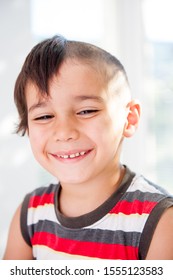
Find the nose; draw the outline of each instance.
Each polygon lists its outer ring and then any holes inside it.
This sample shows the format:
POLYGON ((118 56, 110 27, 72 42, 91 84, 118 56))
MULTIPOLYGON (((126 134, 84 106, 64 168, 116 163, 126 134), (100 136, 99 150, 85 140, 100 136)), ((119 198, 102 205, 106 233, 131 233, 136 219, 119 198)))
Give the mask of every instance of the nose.
POLYGON ((54 137, 55 141, 70 141, 78 139, 79 135, 79 131, 77 127, 77 125, 75 121, 72 117, 65 117, 65 118, 57 120, 54 129, 54 137))

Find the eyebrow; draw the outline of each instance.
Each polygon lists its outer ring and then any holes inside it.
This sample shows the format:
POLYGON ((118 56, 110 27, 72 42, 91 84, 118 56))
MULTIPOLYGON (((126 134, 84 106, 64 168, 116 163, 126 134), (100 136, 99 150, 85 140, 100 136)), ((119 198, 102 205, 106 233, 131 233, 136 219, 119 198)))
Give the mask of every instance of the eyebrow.
MULTIPOLYGON (((104 99, 100 96, 90 95, 78 95, 80 96, 75 96, 75 101, 79 101, 77 102, 88 100, 94 100, 100 103, 104 103, 104 99)), ((33 111, 38 108, 45 108, 47 106, 47 102, 45 101, 39 101, 38 103, 34 104, 28 109, 28 113, 32 112, 33 111)))
POLYGON ((28 110, 28 112, 31 112, 38 108, 42 108, 46 107, 47 102, 43 101, 39 101, 38 103, 32 105, 28 110))
POLYGON ((100 103, 103 103, 104 101, 103 97, 99 96, 91 95, 78 95, 80 96, 76 96, 75 99, 77 101, 93 100, 94 100, 100 103))

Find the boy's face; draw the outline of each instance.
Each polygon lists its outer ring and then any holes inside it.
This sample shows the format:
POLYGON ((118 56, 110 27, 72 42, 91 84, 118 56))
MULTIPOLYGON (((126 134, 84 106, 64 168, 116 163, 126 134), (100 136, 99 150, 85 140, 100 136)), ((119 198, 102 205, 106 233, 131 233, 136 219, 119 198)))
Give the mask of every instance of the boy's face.
POLYGON ((50 96, 45 98, 41 97, 36 86, 29 84, 26 89, 26 96, 28 111, 28 134, 33 152, 37 161, 63 184, 83 184, 90 181, 108 177, 112 175, 119 165, 120 150, 125 124, 127 120, 127 107, 121 96, 112 96, 104 87, 99 74, 89 66, 77 62, 67 61, 61 67, 57 75, 54 76, 49 85, 49 90, 50 96))

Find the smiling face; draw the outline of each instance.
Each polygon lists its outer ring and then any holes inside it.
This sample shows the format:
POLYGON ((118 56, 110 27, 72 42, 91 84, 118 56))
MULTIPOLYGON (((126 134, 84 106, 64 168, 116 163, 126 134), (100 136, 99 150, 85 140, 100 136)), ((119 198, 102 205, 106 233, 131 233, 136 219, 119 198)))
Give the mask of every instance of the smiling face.
POLYGON ((58 73, 51 80, 49 84, 49 95, 44 98, 40 94, 37 87, 30 83, 26 86, 26 97, 28 112, 28 133, 32 149, 35 157, 42 166, 57 178, 62 184, 78 184, 85 183, 98 178, 111 178, 119 165, 120 150, 127 118, 127 104, 121 96, 109 94, 109 87, 105 88, 99 74, 92 68, 79 62, 75 62, 71 60, 67 60, 60 68, 58 73))

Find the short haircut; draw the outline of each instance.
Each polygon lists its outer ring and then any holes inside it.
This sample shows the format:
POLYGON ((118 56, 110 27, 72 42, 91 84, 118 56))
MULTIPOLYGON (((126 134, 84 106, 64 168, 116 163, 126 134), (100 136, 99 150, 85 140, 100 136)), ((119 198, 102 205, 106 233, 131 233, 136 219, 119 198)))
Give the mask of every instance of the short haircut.
POLYGON ((23 137, 27 131, 28 125, 28 117, 26 99, 25 93, 26 85, 30 82, 37 86, 40 93, 42 96, 49 95, 49 83, 51 79, 58 71, 61 65, 65 60, 69 59, 73 59, 96 68, 101 74, 103 79, 103 82, 107 83, 120 72, 123 76, 128 85, 127 75, 124 68, 120 61, 117 58, 106 51, 100 48, 88 43, 78 41, 66 40, 63 36, 57 35, 37 44, 30 52, 26 58, 22 68, 17 78, 15 85, 14 94, 14 98, 16 106, 18 111, 19 117, 19 122, 16 129, 16 133, 21 133, 23 137))

